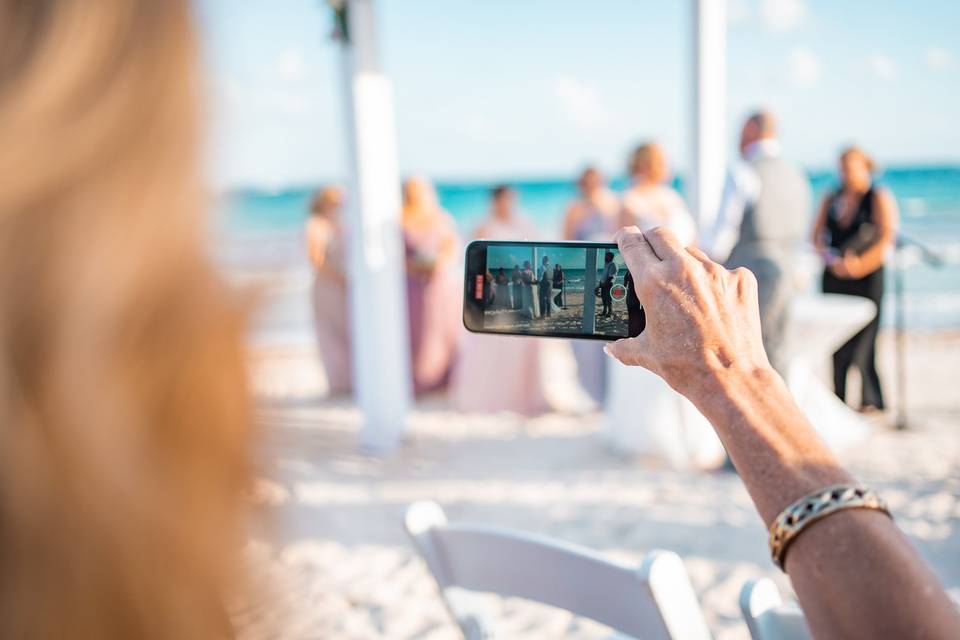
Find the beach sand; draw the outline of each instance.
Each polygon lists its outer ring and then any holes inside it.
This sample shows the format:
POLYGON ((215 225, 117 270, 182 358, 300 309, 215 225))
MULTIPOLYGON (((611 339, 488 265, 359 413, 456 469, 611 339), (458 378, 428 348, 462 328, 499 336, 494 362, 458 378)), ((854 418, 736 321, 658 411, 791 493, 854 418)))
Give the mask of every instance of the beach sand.
MULTIPOLYGON (((362 416, 347 402, 322 398, 323 380, 309 347, 272 347, 253 350, 251 357, 264 440, 259 449, 262 470, 255 497, 264 519, 251 537, 248 551, 260 590, 253 603, 237 605, 235 615, 242 637, 448 639, 459 637, 424 566, 408 544, 400 524, 407 504, 422 499, 438 500, 452 521, 475 521, 536 532, 590 547, 634 565, 651 549, 671 549, 682 556, 714 636, 720 640, 748 638, 737 607, 738 593, 745 580, 767 575, 788 591, 788 581, 768 560, 765 531, 736 474, 674 472, 623 459, 606 450, 599 432, 602 416, 550 414, 529 420, 512 415, 465 415, 449 412, 438 398, 422 404, 413 416, 404 447, 387 459, 367 458, 357 450, 357 433, 362 416)), ((899 524, 948 586, 960 587, 960 398, 955 390, 960 367, 960 332, 911 334, 908 345, 911 430, 894 432, 887 417, 877 419, 877 431, 867 442, 839 456, 863 481, 878 488, 890 504, 899 524)), ((503 638, 603 638, 605 629, 549 608, 516 600, 492 601, 503 638)), ((880 360, 888 393, 894 401, 891 335, 882 335, 880 360)))
MULTIPOLYGON (((524 319, 518 311, 510 310, 489 310, 484 313, 484 322, 486 327, 492 327, 506 331, 522 331, 527 330, 539 333, 582 333, 583 321, 583 291, 566 292, 566 307, 552 312, 550 316, 536 318, 532 320, 524 319)), ((627 313, 625 300, 613 301, 613 315, 608 318, 596 317, 594 331, 595 333, 627 335, 627 313)), ((597 296, 595 314, 599 314, 602 309, 601 299, 597 296)))

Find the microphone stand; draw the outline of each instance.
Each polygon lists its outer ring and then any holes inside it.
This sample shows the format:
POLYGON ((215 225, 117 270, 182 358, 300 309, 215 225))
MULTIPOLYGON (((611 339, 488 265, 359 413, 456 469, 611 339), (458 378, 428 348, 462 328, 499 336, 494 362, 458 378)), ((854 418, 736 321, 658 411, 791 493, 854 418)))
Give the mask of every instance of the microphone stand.
POLYGON ((941 257, 919 242, 902 235, 898 235, 894 255, 895 334, 896 374, 897 393, 898 399, 895 426, 896 430, 904 431, 908 428, 906 401, 906 327, 904 293, 904 282, 902 250, 911 247, 919 250, 922 262, 936 269, 942 268, 945 263, 941 257))

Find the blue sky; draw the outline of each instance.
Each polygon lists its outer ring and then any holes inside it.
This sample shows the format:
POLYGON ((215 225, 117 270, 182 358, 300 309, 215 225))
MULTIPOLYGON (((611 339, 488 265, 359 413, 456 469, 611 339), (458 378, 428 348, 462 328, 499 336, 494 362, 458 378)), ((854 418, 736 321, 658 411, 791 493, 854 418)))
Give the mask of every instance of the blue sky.
MULTIPOLYGON (((569 175, 589 160, 612 172, 621 172, 627 150, 641 140, 662 140, 680 172, 688 159, 691 33, 689 0, 377 0, 383 65, 393 80, 401 166, 405 173, 427 173, 438 177, 487 179, 569 175)), ((956 35, 960 22, 960 2, 944 0, 728 0, 728 117, 731 155, 740 119, 753 106, 767 105, 780 115, 786 152, 809 167, 830 166, 839 147, 857 141, 886 163, 960 162, 960 47, 956 35)), ((211 178, 217 186, 310 184, 342 176, 344 164, 339 65, 329 12, 323 0, 198 0, 209 100, 211 178)))

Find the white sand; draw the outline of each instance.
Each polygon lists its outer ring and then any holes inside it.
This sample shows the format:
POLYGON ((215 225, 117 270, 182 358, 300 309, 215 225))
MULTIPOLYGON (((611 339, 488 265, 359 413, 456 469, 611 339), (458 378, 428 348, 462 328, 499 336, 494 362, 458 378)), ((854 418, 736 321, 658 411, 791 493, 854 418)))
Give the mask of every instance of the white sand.
MULTIPOLYGON (((469 416, 449 413, 436 400, 421 408, 412 419, 406 445, 394 456, 381 460, 360 456, 356 444, 360 416, 349 404, 322 399, 323 380, 307 347, 273 347, 254 352, 254 376, 264 425, 263 472, 257 496, 267 522, 251 540, 250 553, 271 590, 236 615, 248 638, 459 638, 422 563, 409 547, 400 524, 406 505, 421 498, 440 501, 451 520, 480 521, 559 537, 637 564, 648 549, 672 549, 683 557, 713 633, 720 639, 748 637, 737 607, 738 590, 750 577, 771 576, 786 590, 789 582, 768 561, 764 530, 738 478, 730 473, 703 474, 669 472, 625 460, 606 452, 598 433, 600 415, 552 415, 526 420, 509 415, 469 416)), ((882 427, 866 444, 840 456, 864 481, 882 490, 901 525, 948 586, 960 586, 960 393, 960 333, 911 336, 910 347, 912 430, 901 434, 882 427)), ((604 630, 549 608, 508 600, 499 608, 502 638, 603 638, 604 630)), ((894 395, 889 336, 885 336, 881 356, 889 396, 894 395)))

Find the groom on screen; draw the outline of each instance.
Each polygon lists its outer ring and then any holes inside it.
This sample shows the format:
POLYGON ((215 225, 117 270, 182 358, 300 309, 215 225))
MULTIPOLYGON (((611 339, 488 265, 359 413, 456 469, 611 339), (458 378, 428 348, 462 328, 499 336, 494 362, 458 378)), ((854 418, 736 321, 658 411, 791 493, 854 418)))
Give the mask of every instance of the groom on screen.
POLYGON ((542 260, 542 265, 540 275, 538 280, 539 298, 541 317, 544 318, 551 316, 551 303, 552 275, 548 256, 544 256, 542 260))

